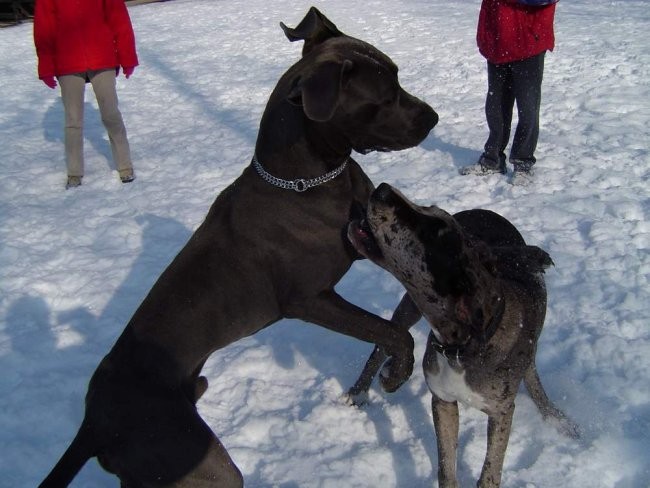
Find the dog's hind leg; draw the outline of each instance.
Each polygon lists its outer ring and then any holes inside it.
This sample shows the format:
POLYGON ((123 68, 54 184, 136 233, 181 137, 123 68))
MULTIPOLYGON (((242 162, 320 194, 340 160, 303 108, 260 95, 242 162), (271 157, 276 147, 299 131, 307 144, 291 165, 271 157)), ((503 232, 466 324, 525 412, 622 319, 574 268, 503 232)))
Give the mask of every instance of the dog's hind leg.
MULTIPOLYGON (((346 395, 346 400, 348 404, 358 406, 366 404, 368 399, 368 391, 375 377, 388 357, 381 347, 375 346, 360 375, 355 383, 348 391, 346 395)), ((422 315, 409 295, 405 294, 392 315, 391 320, 398 328, 408 330, 421 319, 422 315)))
POLYGON ((576 439, 580 437, 580 431, 579 427, 551 402, 546 393, 539 377, 534 360, 529 366, 524 375, 524 383, 533 401, 539 410, 544 420, 552 423, 562 434, 576 439))
POLYGON ((172 394, 162 390, 139 401, 137 407, 129 410, 137 421, 129 431, 123 434, 121 442, 108 447, 101 455, 102 466, 115 473, 127 488, 166 486, 177 488, 243 488, 243 479, 241 473, 222 444, 198 413, 194 404, 182 395, 172 394))

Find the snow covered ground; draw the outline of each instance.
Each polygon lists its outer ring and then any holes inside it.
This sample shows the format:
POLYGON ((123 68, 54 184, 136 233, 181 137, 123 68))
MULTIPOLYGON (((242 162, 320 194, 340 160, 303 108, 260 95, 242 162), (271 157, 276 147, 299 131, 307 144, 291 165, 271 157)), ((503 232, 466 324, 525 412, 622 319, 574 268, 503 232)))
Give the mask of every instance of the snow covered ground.
MULTIPOLYGON (((486 86, 485 64, 473 41, 480 1, 426 0, 327 1, 314 3, 345 32, 373 43, 396 60, 403 87, 432 104, 442 120, 420 147, 397 153, 357 156, 375 182, 390 182, 419 203, 434 202, 452 212, 474 207, 492 208, 516 224, 529 242, 547 249, 557 265, 547 273, 549 304, 546 326, 539 343, 538 366, 550 396, 584 428, 581 442, 565 438, 543 422, 525 392, 519 395, 503 480, 506 487, 642 488, 650 486, 650 266, 649 239, 650 45, 647 34, 650 18, 646 0, 565 0, 558 4, 556 20, 557 48, 546 60, 537 176, 530 187, 511 187, 503 177, 460 177, 458 167, 476 161, 486 136, 483 108, 486 86)), ((37 80, 30 23, 1 30, 0 117, 0 487, 34 487, 63 452, 80 423, 88 378, 156 279, 204 217, 213 199, 250 161, 261 113, 277 78, 300 56, 301 43, 288 43, 277 23, 298 24, 312 2, 303 0, 180 0, 131 7, 141 63, 131 80, 119 79, 119 94, 138 176, 130 186, 119 183, 92 92, 86 98, 86 174, 82 188, 66 191, 62 138, 63 113, 59 95, 37 80)), ((364 410, 345 406, 339 398, 356 378, 372 346, 296 321, 285 321, 214 354, 204 370, 212 385, 198 407, 244 473, 247 487, 435 487, 437 457, 427 389, 419 366, 402 390, 388 396, 375 387, 364 410)), ((388 318, 403 290, 394 279, 368 262, 359 262, 339 285, 341 295, 388 318)), ((480 471, 486 443, 486 417, 478 411, 461 409, 460 468, 461 486, 472 486, 480 471)), ((77 487, 114 487, 118 484, 92 460, 73 483, 77 487)), ((421 356, 428 327, 422 322, 414 329, 417 362, 421 356)))

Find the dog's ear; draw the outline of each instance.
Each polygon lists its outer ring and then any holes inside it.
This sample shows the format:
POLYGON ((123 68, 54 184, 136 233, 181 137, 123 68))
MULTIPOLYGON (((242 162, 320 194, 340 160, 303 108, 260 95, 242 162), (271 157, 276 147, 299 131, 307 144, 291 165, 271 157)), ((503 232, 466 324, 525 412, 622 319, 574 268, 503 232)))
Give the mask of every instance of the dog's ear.
POLYGON ((284 23, 280 22, 280 25, 288 39, 292 42, 299 40, 305 40, 303 48, 302 55, 304 56, 310 52, 314 47, 328 39, 345 35, 337 29, 338 28, 317 9, 312 6, 302 21, 294 28, 287 27, 284 23))
POLYGON ((331 119, 337 107, 341 91, 344 87, 349 77, 349 73, 352 69, 353 65, 352 61, 346 60, 342 62, 330 61, 319 63, 312 72, 294 80, 293 87, 288 96, 288 100, 295 105, 301 105, 306 116, 311 120, 323 122, 331 119))

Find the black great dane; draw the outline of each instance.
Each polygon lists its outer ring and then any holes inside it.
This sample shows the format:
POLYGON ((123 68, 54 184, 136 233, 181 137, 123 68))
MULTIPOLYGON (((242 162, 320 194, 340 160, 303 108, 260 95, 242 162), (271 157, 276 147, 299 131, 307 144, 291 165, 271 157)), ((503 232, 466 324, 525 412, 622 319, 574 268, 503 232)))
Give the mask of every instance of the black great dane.
POLYGON ((345 238, 345 227, 357 202, 366 203, 374 186, 350 155, 352 150, 359 152, 400 150, 418 145, 438 121, 433 108, 401 89, 395 64, 374 46, 344 34, 314 7, 294 30, 281 24, 290 41, 304 40, 303 57, 282 76, 266 104, 252 161, 239 177, 217 197, 203 223, 159 278, 89 382, 84 419, 68 450, 40 486, 45 487, 66 487, 89 458, 96 457, 106 470, 116 475, 125 487, 241 487, 243 477, 215 435, 197 412, 196 402, 208 386, 200 371, 211 353, 287 317, 301 319, 380 346, 390 358, 381 379, 387 391, 395 390, 410 376, 413 366, 413 341, 407 330, 396 328, 393 324, 346 301, 333 288, 359 256, 345 238))

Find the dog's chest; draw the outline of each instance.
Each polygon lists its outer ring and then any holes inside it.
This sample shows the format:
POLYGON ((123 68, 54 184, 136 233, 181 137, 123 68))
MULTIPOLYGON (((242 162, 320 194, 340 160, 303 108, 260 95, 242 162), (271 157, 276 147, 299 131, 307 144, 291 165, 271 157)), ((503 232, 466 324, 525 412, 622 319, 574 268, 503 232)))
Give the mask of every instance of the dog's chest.
POLYGON ((462 369, 456 369, 451 367, 447 359, 436 351, 437 368, 429 368, 424 371, 426 382, 431 392, 443 401, 450 402, 456 401, 480 410, 486 409, 487 405, 483 396, 473 391, 469 386, 465 378, 466 372, 462 369))

